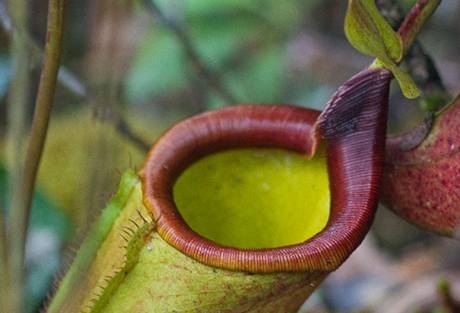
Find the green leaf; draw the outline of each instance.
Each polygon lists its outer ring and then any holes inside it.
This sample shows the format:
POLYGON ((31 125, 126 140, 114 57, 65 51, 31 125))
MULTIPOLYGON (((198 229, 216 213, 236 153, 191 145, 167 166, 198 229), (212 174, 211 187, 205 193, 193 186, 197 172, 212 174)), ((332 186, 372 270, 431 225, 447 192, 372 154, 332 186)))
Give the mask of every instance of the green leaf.
POLYGON ((391 71, 398 82, 403 93, 406 97, 411 99, 419 96, 420 92, 412 78, 405 72, 398 68, 397 63, 402 59, 403 49, 402 39, 391 27, 379 12, 374 0, 349 0, 348 11, 345 20, 345 33, 351 45, 363 54, 369 55, 377 58, 377 61, 371 66, 376 67, 383 67, 391 71))
POLYGON ((374 0, 349 0, 348 11, 345 20, 345 33, 349 41, 356 49, 364 54, 376 57, 383 60, 388 58, 395 62, 399 62, 402 57, 402 41, 400 37, 391 27, 380 14, 375 4, 374 0))
POLYGON ((404 96, 409 99, 414 99, 420 96, 421 92, 418 88, 411 76, 406 72, 400 69, 396 64, 392 63, 386 63, 381 60, 377 60, 371 67, 383 67, 391 71, 398 83, 404 96))
POLYGON ((420 96, 421 92, 412 78, 408 73, 395 66, 392 70, 390 67, 390 69, 398 82, 404 96, 409 99, 414 99, 420 96))

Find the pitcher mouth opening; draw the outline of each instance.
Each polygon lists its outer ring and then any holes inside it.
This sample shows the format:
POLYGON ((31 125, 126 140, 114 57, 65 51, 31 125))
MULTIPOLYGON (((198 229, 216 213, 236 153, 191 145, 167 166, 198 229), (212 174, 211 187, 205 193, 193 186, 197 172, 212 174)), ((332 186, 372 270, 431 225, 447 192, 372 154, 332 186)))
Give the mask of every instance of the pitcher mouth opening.
POLYGON ((224 246, 245 249, 275 248, 302 243, 320 232, 326 225, 329 217, 330 199, 325 151, 321 149, 314 157, 309 159, 303 154, 289 150, 274 148, 252 148, 232 148, 207 155, 190 165, 180 174, 173 187, 173 198, 176 206, 183 219, 192 230, 201 236, 224 246))
POLYGON ((326 226, 314 236, 304 241, 266 248, 240 247, 231 247, 206 238, 191 229, 193 225, 188 225, 179 210, 174 198, 174 186, 180 175, 196 161, 219 151, 246 148, 282 149, 306 155, 311 150, 314 143, 310 134, 319 114, 318 111, 291 106, 261 105, 241 105, 204 113, 186 120, 174 126, 163 135, 150 151, 142 171, 144 203, 156 221, 158 232, 163 239, 180 251, 198 261, 208 265, 231 270, 255 272, 310 271, 330 271, 336 269, 361 242, 371 223, 376 202, 376 186, 379 174, 372 159, 362 162, 358 171, 349 169, 349 151, 342 146, 341 142, 328 142, 326 146, 327 172, 329 178, 330 206, 330 215, 326 226), (366 175, 366 184, 361 180, 366 175))

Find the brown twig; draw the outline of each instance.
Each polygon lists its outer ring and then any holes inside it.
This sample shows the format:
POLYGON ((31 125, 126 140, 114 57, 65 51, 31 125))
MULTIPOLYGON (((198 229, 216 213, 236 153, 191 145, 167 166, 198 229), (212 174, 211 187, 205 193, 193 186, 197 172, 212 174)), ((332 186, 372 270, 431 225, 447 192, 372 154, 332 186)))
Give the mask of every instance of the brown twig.
POLYGON ((95 116, 99 119, 110 122, 120 134, 127 139, 141 150, 146 152, 150 150, 151 145, 147 143, 135 134, 127 122, 122 118, 120 114, 119 114, 113 110, 98 110, 95 116))
MULTIPOLYGON (((380 6, 382 13, 388 15, 387 17, 392 26, 396 28, 400 24, 397 32, 401 38, 403 49, 403 58, 407 56, 414 43, 416 38, 422 27, 431 16, 440 4, 441 0, 417 0, 416 4, 412 8, 406 15, 401 22, 399 9, 391 10, 394 4, 391 0, 381 0, 376 3, 380 6)), ((430 64, 433 64, 432 60, 430 64)))
POLYGON ((12 194, 10 225, 15 231, 15 236, 11 236, 10 241, 10 257, 11 259, 9 271, 11 276, 11 283, 15 283, 15 297, 19 299, 19 303, 14 303, 14 308, 12 313, 21 313, 23 274, 25 242, 28 228, 28 221, 35 182, 42 154, 47 132, 49 119, 53 105, 57 77, 60 61, 64 21, 64 14, 65 0, 50 0, 48 10, 47 42, 45 47, 44 62, 37 94, 34 114, 30 138, 25 160, 24 168, 21 179, 21 187, 12 194))
MULTIPOLYGON (((425 93, 434 94, 445 94, 447 97, 447 92, 434 62, 430 55, 424 50, 422 45, 416 40, 415 40, 412 46, 407 53, 405 61, 408 65, 410 73, 415 79, 419 86, 423 89, 425 93)), ((401 25, 403 21, 403 13, 402 9, 395 0, 377 0, 376 2, 382 14, 394 29, 398 29, 401 25)))
POLYGON ((403 48, 402 55, 404 59, 413 45, 415 40, 421 29, 435 11, 440 4, 441 0, 417 0, 417 1, 410 11, 406 14, 397 32, 401 38, 403 48))
MULTIPOLYGON (((11 1, 10 10, 12 18, 6 26, 12 28, 11 44, 10 49, 13 62, 13 73, 8 98, 6 140, 7 144, 6 157, 8 173, 8 194, 11 197, 21 189, 21 178, 23 166, 22 150, 23 146, 23 141, 26 135, 26 123, 27 109, 29 102, 29 91, 31 83, 30 74, 30 64, 31 54, 27 41, 29 9, 28 8, 28 1, 21 0, 11 1)), ((13 241, 17 236, 18 229, 11 227, 8 230, 2 229, 0 248, 5 255, 0 262, 2 267, 5 284, 7 287, 2 289, 3 303, 7 312, 19 312, 21 309, 21 284, 14 275, 23 270, 14 263, 15 259, 9 256, 6 250, 13 246, 9 241, 13 241)), ((10 210, 9 214, 12 221, 14 213, 10 210)), ((2 14, 6 14, 6 9, 2 14)))
MULTIPOLYGON (((8 270, 7 238, 6 233, 4 220, 2 203, 0 203, 0 281, 3 282, 3 286, 9 285, 8 270)), ((4 287, 0 293, 0 312, 9 312, 9 302, 7 293, 4 287)))
POLYGON ((454 298, 451 292, 450 285, 448 281, 444 279, 442 279, 438 284, 437 292, 442 306, 445 312, 448 313, 459 313, 460 311, 460 303, 457 302, 454 298))
MULTIPOLYGON (((147 142, 142 138, 133 130, 131 126, 123 117, 118 110, 105 108, 105 114, 95 114, 95 117, 110 122, 116 131, 123 137, 133 144, 139 149, 144 152, 148 152, 150 150, 151 144, 147 142)), ((60 71, 59 75, 60 81, 65 81, 67 86, 74 94, 82 98, 86 98, 89 103, 94 102, 94 96, 87 92, 86 86, 71 72, 63 68, 66 72, 60 71)))
POLYGON ((220 74, 214 70, 211 69, 208 64, 202 60, 198 52, 194 46, 189 36, 183 27, 165 15, 153 0, 144 0, 144 4, 149 10, 152 15, 160 20, 162 24, 169 28, 174 34, 182 45, 185 53, 197 75, 215 92, 225 101, 229 103, 237 103, 237 99, 229 90, 225 88, 220 74))
MULTIPOLYGON (((94 97, 88 90, 87 86, 71 71, 66 67, 61 65, 58 74, 58 82, 70 92, 77 97, 90 102, 94 97)), ((126 122, 118 111, 111 110, 110 115, 111 118, 106 120, 112 123, 117 132, 131 142, 141 150, 147 152, 150 148, 151 145, 145 141, 133 131, 131 126, 126 122)), ((5 9, 3 2, 0 2, 0 24, 8 35, 14 30, 10 19, 5 9)), ((37 42, 27 34, 24 35, 28 42, 28 48, 30 49, 39 56, 38 61, 42 60, 43 56, 43 50, 37 42)))
POLYGON ((431 57, 424 51, 422 47, 415 39, 421 27, 425 22, 429 18, 442 0, 419 0, 418 2, 407 15, 404 19, 401 7, 393 0, 377 0, 377 4, 382 14, 394 29, 399 29, 398 32, 402 38, 406 56, 405 60, 411 64, 411 68, 414 72, 418 72, 412 68, 421 62, 424 69, 424 71, 429 73, 431 75, 425 75, 424 80, 432 80, 431 84, 435 83, 438 84, 440 89, 445 90, 437 70, 431 57), (415 58, 420 59, 415 62, 410 62, 415 58))
POLYGON ((422 46, 415 38, 421 27, 434 11, 440 3, 440 0, 423 0, 418 2, 404 20, 402 9, 395 0, 377 0, 376 2, 382 14, 394 29, 399 29, 399 33, 403 38, 406 56, 404 61, 408 66, 409 71, 411 75, 424 92, 420 101, 425 108, 426 112, 424 121, 417 127, 404 136, 409 140, 404 140, 405 146, 400 149, 408 150, 412 149, 420 144, 426 137, 429 133, 434 122, 435 116, 433 112, 438 110, 448 102, 449 96, 433 60, 430 55, 426 53, 422 46))
POLYGON ((406 16, 398 32, 401 37, 403 41, 403 48, 406 52, 412 45, 421 28, 431 16, 437 8, 441 2, 441 0, 418 0, 417 2, 409 12, 406 16))

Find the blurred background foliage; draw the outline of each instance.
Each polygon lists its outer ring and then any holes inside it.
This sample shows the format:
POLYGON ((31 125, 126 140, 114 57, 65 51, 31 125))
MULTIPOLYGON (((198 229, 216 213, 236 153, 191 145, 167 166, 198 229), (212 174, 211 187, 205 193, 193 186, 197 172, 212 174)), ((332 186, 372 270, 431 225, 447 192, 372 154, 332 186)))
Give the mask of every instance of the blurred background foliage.
MULTIPOLYGON (((346 5, 344 0, 277 1, 273 0, 142 0, 82 0, 68 2, 63 63, 48 139, 42 163, 31 218, 31 226, 27 247, 28 296, 27 305, 28 312, 35 312, 49 291, 51 278, 62 262, 62 256, 69 245, 74 246, 113 192, 121 173, 128 168, 141 168, 146 149, 168 127, 180 119, 203 111, 237 103, 287 103, 321 109, 338 86, 372 60, 353 50, 344 37, 343 22, 346 5)), ((334 311, 375 310, 391 298, 411 287, 410 280, 425 274, 444 273, 459 275, 459 245, 425 233, 396 218, 388 211, 380 208, 370 237, 359 252, 314 296, 305 309, 316 312, 334 311)), ((454 95, 460 89, 460 42, 460 1, 446 0, 420 36, 421 42, 434 59, 448 90, 454 95)), ((8 28, 8 2, 0 0, 0 17, 3 26, 0 30, 0 208, 8 208, 6 180, 8 171, 6 135, 8 127, 7 112, 8 91, 11 75, 10 36, 8 28)), ((47 0, 30 0, 29 37, 33 46, 30 72, 32 83, 29 92, 35 94, 40 67, 40 47, 44 41, 47 0)), ((404 100, 397 88, 393 88, 389 123, 392 133, 408 129, 421 120, 424 115, 417 102, 404 100)), ((427 304, 412 294, 411 308, 429 311, 427 304)), ((28 121, 23 127, 28 132, 33 104, 32 98, 28 107, 28 121)), ((415 2, 400 0, 400 4, 407 10, 415 2)), ((401 309, 384 310, 380 312, 406 312, 401 309)))

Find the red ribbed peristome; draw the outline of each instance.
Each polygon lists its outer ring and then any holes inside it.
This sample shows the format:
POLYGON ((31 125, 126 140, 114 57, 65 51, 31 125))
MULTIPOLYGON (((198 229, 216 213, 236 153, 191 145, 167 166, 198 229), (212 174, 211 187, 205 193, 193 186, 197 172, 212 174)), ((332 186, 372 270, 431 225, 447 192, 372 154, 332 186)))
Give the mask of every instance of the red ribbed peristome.
MULTIPOLYGON (((370 227, 377 201, 377 187, 383 161, 388 89, 390 74, 384 70, 365 70, 343 85, 329 104, 329 108, 317 123, 320 112, 313 110, 291 106, 261 105, 240 105, 209 112, 187 119, 168 130, 151 149, 142 172, 144 202, 155 218, 159 234, 174 247, 193 258, 208 265, 232 270, 255 272, 300 271, 330 271, 336 269, 360 243, 370 227), (331 193, 331 212, 330 219, 325 229, 312 238, 300 244, 268 249, 240 249, 223 246, 202 237, 190 229, 182 218, 174 204, 172 192, 174 182, 183 170, 199 158, 219 150, 241 147, 274 147, 287 149, 310 155, 316 146, 317 132, 326 137, 334 133, 327 141, 327 154, 331 193), (330 114, 334 117, 334 106, 344 109, 342 102, 350 97, 355 98, 354 102, 345 102, 345 111, 356 110, 350 127, 344 127, 345 131, 333 132, 334 123, 327 123, 330 132, 324 131, 320 123, 330 114)), ((339 119, 341 128, 348 121, 339 119)))

